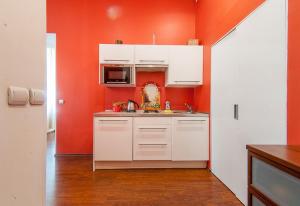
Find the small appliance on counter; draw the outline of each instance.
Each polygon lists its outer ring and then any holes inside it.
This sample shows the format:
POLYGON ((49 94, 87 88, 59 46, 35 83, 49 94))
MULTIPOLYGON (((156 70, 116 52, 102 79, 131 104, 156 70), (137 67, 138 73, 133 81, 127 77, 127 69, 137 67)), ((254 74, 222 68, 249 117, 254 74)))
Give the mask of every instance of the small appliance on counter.
POLYGON ((127 112, 136 112, 136 107, 139 108, 139 107, 138 103, 132 100, 128 100, 127 107, 127 112))

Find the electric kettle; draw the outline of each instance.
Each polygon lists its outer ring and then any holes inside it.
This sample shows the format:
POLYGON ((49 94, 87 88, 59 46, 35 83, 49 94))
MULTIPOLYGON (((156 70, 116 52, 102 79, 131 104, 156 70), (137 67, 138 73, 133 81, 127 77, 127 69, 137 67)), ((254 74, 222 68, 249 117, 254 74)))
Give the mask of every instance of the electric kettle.
POLYGON ((138 103, 136 103, 136 102, 132 100, 128 100, 127 105, 127 112, 136 112, 136 107, 135 107, 136 105, 138 109, 139 107, 138 103))

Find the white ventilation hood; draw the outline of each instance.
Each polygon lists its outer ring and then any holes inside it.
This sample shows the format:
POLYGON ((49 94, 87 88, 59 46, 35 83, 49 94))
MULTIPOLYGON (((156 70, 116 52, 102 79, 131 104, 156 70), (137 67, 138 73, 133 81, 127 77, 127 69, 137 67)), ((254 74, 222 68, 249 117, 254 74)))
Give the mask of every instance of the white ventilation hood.
POLYGON ((167 64, 135 64, 136 71, 139 72, 164 72, 168 69, 169 65, 167 64))

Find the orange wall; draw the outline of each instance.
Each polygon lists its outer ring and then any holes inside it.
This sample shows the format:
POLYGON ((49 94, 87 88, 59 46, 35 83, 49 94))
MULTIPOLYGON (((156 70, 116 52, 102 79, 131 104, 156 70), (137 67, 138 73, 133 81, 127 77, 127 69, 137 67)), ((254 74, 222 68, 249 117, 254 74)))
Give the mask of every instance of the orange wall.
POLYGON ((265 0, 220 0, 216 1, 208 0, 202 0, 197 2, 196 21, 196 37, 200 39, 201 44, 205 45, 204 52, 204 86, 195 89, 194 100, 194 105, 198 111, 203 111, 210 112, 210 81, 211 77, 210 73, 211 69, 211 45, 219 39, 224 35, 250 13, 265 0))
POLYGON ((110 107, 112 102, 118 100, 125 100, 132 98, 139 101, 139 92, 142 84, 147 80, 154 80, 161 85, 162 100, 170 99, 175 107, 181 108, 184 102, 193 102, 194 89, 168 89, 163 87, 162 80, 162 74, 153 74, 147 79, 144 74, 139 74, 138 87, 134 89, 106 89, 98 84, 98 43, 113 43, 115 39, 122 39, 124 43, 141 44, 151 44, 153 31, 157 37, 157 44, 186 44, 187 39, 195 37, 195 0, 187 0, 113 0, 47 0, 47 32, 53 32, 57 34, 57 97, 65 100, 65 105, 57 105, 57 154, 92 154, 92 121, 93 113, 110 107))
POLYGON ((300 33, 300 0, 289 0, 289 18, 288 55, 288 144, 300 144, 300 111, 299 107, 300 103, 300 82, 299 84, 300 76, 300 61, 299 57, 300 39, 299 41, 300 33))

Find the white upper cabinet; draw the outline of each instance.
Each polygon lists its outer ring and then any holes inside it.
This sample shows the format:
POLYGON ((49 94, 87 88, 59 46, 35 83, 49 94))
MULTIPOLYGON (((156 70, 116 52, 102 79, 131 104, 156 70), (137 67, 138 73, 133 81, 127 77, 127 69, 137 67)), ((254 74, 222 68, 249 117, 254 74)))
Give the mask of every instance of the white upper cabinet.
POLYGON ((103 64, 134 64, 134 45, 113 44, 100 44, 99 47, 99 55, 100 63, 103 64))
POLYGON ((203 81, 203 46, 169 46, 169 67, 166 74, 166 86, 182 87, 186 87, 202 85, 203 81))
POLYGON ((143 64, 141 65, 148 64, 168 64, 169 62, 169 46, 161 45, 136 45, 135 48, 135 64, 143 64))
POLYGON ((152 71, 158 68, 163 68, 162 71, 166 71, 166 86, 171 87, 195 87, 203 84, 203 46, 175 45, 135 45, 113 44, 99 44, 99 54, 100 64, 135 64, 136 68, 144 69, 147 68, 146 71, 152 71), (160 65, 156 68, 149 68, 145 65, 160 65))

